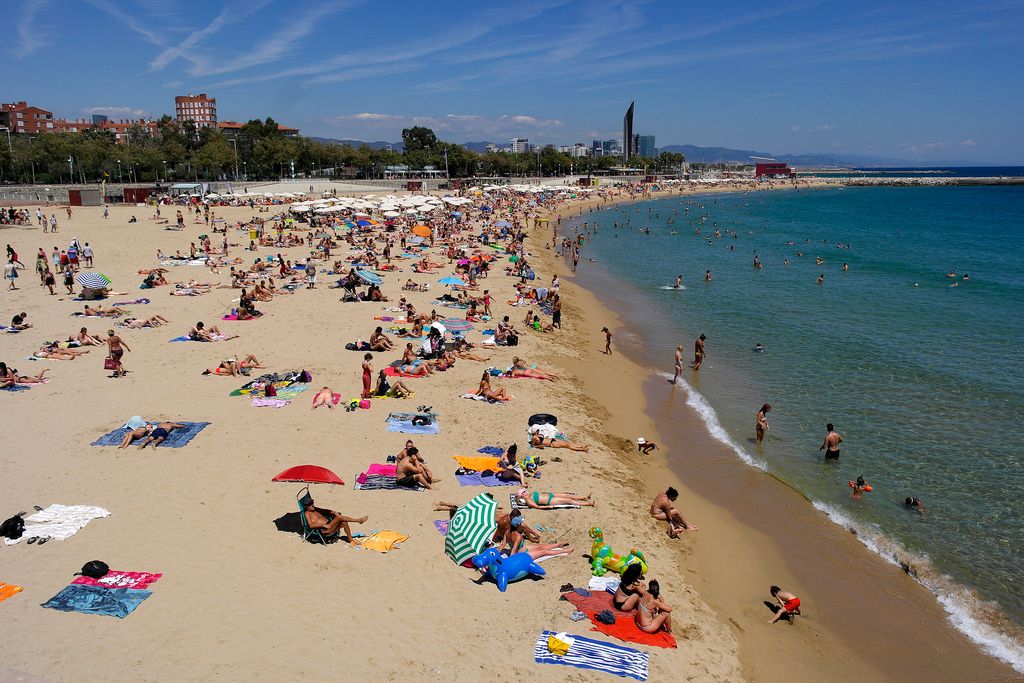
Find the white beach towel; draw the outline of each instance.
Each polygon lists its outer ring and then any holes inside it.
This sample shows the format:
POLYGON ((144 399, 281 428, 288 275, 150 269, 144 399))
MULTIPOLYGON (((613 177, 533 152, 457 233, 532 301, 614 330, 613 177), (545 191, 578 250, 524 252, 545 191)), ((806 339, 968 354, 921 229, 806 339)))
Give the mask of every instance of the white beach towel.
POLYGON ((107 510, 99 507, 79 505, 68 506, 57 504, 53 504, 45 509, 37 512, 25 518, 26 525, 22 537, 18 539, 5 539, 5 544, 12 545, 32 537, 65 540, 74 535, 92 520, 109 516, 111 513, 107 510))
POLYGON ((620 577, 609 573, 604 576, 599 577, 593 576, 589 579, 588 588, 591 590, 615 592, 620 584, 620 577))

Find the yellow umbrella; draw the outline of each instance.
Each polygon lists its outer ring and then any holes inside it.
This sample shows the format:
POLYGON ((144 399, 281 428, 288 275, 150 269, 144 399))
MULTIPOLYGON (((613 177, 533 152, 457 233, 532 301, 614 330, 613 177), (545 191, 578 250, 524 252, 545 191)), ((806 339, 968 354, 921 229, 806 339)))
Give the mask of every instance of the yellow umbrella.
POLYGON ((411 230, 412 234, 422 237, 429 237, 432 233, 432 229, 426 225, 420 224, 414 226, 411 230))

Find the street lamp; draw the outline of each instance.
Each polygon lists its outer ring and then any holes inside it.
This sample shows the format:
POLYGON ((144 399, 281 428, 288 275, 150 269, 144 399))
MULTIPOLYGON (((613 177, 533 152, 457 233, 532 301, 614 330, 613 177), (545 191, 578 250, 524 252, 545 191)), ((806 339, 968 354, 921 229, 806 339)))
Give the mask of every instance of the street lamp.
POLYGON ((236 138, 232 137, 231 142, 234 148, 234 153, 235 181, 238 182, 238 157, 237 142, 236 138))
POLYGON ((168 161, 164 160, 162 162, 163 166, 163 170, 164 180, 165 184, 167 181, 167 169, 166 165, 168 161))
POLYGON ((123 184, 123 181, 121 171, 121 160, 117 159, 116 162, 118 166, 118 170, 119 184, 123 184))

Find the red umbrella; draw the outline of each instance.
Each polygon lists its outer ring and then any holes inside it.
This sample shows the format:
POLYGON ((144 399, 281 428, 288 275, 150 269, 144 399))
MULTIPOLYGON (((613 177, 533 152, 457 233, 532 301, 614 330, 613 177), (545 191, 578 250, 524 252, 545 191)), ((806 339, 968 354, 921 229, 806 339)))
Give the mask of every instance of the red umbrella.
POLYGON ((333 484, 344 484, 343 480, 327 468, 316 465, 308 464, 289 468, 274 477, 271 481, 280 482, 316 483, 333 484))

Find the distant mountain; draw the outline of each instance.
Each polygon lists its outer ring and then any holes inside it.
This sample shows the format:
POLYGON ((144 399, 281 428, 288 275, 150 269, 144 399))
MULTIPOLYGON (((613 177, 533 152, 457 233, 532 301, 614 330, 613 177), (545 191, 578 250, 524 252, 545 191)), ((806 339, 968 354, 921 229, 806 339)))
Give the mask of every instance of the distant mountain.
POLYGON ((347 145, 356 148, 365 145, 375 150, 386 149, 390 147, 393 151, 402 152, 404 148, 402 141, 396 142, 378 141, 370 142, 348 139, 340 139, 317 137, 310 137, 311 140, 325 144, 347 145))
POLYGON ((990 166, 994 164, 958 160, 924 161, 853 154, 773 154, 768 152, 715 147, 703 147, 691 145, 668 145, 663 147, 658 147, 658 151, 682 153, 688 162, 703 162, 710 163, 733 162, 751 163, 751 156, 770 157, 797 167, 957 167, 990 166))

